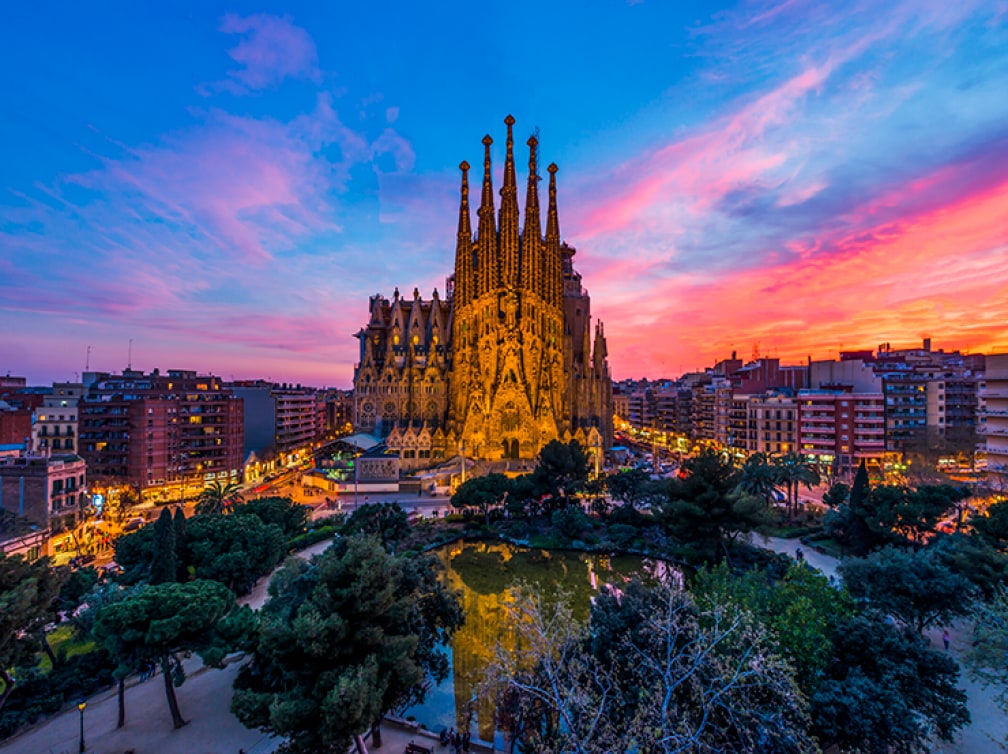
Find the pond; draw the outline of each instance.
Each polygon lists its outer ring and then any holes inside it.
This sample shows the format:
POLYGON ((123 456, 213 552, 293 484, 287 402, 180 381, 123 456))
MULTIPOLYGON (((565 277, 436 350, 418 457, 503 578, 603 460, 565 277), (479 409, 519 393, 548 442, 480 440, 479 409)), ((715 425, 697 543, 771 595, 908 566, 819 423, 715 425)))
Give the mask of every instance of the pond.
POLYGON ((476 691, 499 643, 506 648, 514 645, 515 631, 509 624, 506 606, 515 599, 517 584, 524 582, 537 589, 547 598, 563 591, 571 595, 574 617, 587 621, 592 597, 608 584, 621 584, 634 578, 650 581, 662 576, 667 567, 664 562, 635 556, 612 556, 564 551, 555 552, 524 548, 496 542, 457 542, 434 551, 445 565, 443 577, 449 587, 460 593, 466 621, 455 635, 450 648, 451 672, 445 681, 429 690, 425 702, 405 711, 404 716, 415 719, 429 729, 438 732, 444 728, 470 729, 474 738, 495 743, 499 751, 503 746, 503 738, 493 727, 494 711, 491 699, 477 698, 476 691))

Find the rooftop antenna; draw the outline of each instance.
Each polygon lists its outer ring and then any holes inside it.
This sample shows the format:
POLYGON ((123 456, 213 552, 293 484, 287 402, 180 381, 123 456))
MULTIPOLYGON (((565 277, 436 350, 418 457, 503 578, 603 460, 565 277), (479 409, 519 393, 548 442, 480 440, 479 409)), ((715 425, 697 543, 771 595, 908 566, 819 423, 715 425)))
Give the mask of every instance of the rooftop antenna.
POLYGON ((90 356, 91 354, 92 346, 88 345, 86 349, 86 358, 85 371, 89 371, 90 356))
POLYGON ((134 339, 130 338, 128 348, 128 369, 132 370, 132 345, 134 339))

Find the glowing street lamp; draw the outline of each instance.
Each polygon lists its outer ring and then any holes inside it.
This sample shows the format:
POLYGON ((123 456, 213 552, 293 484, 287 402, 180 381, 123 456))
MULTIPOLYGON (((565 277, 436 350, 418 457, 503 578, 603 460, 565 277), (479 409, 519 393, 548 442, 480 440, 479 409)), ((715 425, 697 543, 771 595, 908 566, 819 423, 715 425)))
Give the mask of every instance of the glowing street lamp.
POLYGON ((82 697, 77 705, 80 715, 80 727, 79 750, 79 754, 84 754, 85 750, 84 725, 84 712, 86 708, 86 700, 82 697))

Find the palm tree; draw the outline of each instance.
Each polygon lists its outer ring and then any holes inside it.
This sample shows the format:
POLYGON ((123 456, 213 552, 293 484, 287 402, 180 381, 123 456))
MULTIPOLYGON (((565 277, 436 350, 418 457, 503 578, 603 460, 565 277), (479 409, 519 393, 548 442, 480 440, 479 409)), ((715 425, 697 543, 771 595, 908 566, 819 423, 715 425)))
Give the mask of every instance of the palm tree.
POLYGON ((820 477, 816 465, 809 461, 807 457, 792 451, 774 459, 778 481, 786 486, 787 490, 788 519, 793 520, 796 511, 799 485, 804 484, 808 489, 819 483, 820 477))
POLYGON ((195 509, 195 514, 224 514, 232 507, 243 500, 239 492, 240 487, 237 483, 229 481, 213 481, 200 494, 195 509))
POLYGON ((761 498, 769 504, 773 495, 777 491, 778 475, 776 467, 772 462, 768 455, 762 452, 758 452, 749 456, 741 468, 741 479, 738 485, 738 490, 747 494, 761 498))

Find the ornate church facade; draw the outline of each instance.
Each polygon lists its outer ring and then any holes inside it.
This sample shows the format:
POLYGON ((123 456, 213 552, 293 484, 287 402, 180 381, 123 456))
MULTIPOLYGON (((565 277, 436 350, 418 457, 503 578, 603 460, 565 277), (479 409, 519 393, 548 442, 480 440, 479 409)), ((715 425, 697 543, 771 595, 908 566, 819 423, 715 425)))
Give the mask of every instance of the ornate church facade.
POLYGON ((443 299, 436 289, 427 301, 414 289, 412 298, 371 296, 369 321, 356 335, 360 342, 360 360, 354 372, 355 428, 385 436, 389 449, 399 451, 403 470, 422 468, 461 453, 477 460, 534 459, 548 441, 577 439, 594 454, 612 444, 612 388, 602 323, 591 326, 590 298, 573 266, 574 249, 561 240, 557 205, 556 164, 549 165, 549 192, 544 233, 541 224, 536 136, 529 138, 529 169, 523 223, 520 216, 513 141, 514 119, 508 115, 506 150, 500 210, 495 209, 489 134, 485 136, 482 187, 475 235, 472 230, 469 196, 469 163, 461 162, 461 196, 454 268, 443 299))

